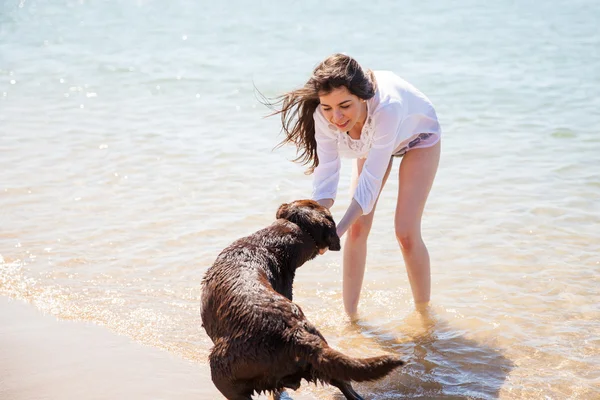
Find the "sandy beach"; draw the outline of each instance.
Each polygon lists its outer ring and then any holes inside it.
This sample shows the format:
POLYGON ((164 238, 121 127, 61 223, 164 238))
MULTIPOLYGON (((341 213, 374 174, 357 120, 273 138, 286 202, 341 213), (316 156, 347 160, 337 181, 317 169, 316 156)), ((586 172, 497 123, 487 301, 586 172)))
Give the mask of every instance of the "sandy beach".
MULTIPOLYGON (((212 384, 209 367, 205 364, 187 361, 162 350, 140 344, 127 337, 113 333, 104 327, 89 322, 60 320, 51 315, 45 315, 33 306, 22 301, 0 296, 0 393, 0 400, 63 400, 68 399, 91 400, 125 399, 130 400, 208 400, 224 398, 212 384)), ((314 396, 300 390, 291 393, 296 400, 314 400, 314 396)), ((267 400, 267 395, 256 396, 256 400, 267 400)))
POLYGON ((23 302, 0 297, 0 399, 6 400, 123 399, 222 399, 210 380, 210 372, 206 365, 198 364, 179 359, 164 351, 139 344, 126 337, 115 334, 100 326, 83 322, 63 321, 49 315, 44 315, 32 306, 23 302))

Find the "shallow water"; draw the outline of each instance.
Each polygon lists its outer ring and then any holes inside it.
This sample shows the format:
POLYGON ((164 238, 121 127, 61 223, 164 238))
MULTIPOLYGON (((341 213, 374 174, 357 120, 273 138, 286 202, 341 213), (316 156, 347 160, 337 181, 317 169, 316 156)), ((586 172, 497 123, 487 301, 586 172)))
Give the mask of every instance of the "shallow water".
MULTIPOLYGON (((374 399, 415 398, 590 399, 600 397, 600 277, 600 33, 597 28, 600 7, 593 1, 552 1, 542 4, 502 1, 491 4, 463 0, 456 4, 380 2, 376 7, 362 2, 253 3, 252 9, 240 1, 210 4, 179 0, 166 4, 141 0, 128 2, 42 1, 0 2, 0 256, 0 295, 26 299, 41 309, 65 319, 93 321, 146 344, 204 364, 211 343, 199 325, 200 278, 222 248, 234 240, 270 224, 280 203, 310 195, 310 179, 292 162, 292 148, 271 151, 280 139, 276 118, 263 119, 269 111, 259 102, 255 87, 269 97, 302 84, 317 61, 335 51, 348 52, 369 68, 394 70, 426 93, 436 106, 444 130, 441 166, 424 215, 423 230, 432 258, 432 307, 425 317, 415 313, 402 259, 392 231, 397 183, 393 173, 380 200, 372 232, 359 322, 353 325, 342 315, 340 253, 329 252, 298 270, 294 298, 334 347, 357 357, 396 351, 409 361, 406 368, 377 383, 357 386, 360 392, 374 399)), ((349 166, 346 162, 334 214, 339 219, 348 203, 349 166)), ((333 390, 306 386, 301 393, 308 398, 331 398, 333 390)))

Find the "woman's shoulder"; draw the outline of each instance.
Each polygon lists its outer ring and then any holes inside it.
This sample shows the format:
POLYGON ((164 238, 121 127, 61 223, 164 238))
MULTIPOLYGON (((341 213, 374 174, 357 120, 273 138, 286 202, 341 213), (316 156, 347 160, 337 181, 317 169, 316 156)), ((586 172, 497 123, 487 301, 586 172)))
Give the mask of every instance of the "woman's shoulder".
POLYGON ((418 90, 411 84, 392 71, 373 71, 374 73, 377 85, 377 89, 380 93, 382 98, 391 99, 401 99, 404 94, 416 91, 418 90))
POLYGON ((411 109, 420 108, 420 105, 426 106, 431 106, 430 100, 418 89, 409 82, 405 80, 395 73, 391 71, 373 71, 376 79, 378 95, 377 108, 382 108, 394 104, 392 107, 407 107, 411 109))
POLYGON ((400 86, 405 86, 410 84, 401 77, 392 71, 386 70, 374 70, 373 73, 375 77, 378 87, 386 88, 400 86))

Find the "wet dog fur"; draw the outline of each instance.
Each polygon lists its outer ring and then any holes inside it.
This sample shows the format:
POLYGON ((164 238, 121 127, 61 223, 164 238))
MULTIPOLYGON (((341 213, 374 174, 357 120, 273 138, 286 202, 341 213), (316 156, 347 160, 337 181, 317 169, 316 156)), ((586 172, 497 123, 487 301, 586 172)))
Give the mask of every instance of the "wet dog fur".
POLYGON ((326 383, 338 387, 347 399, 362 399, 352 388, 350 381, 366 381, 379 379, 404 363, 399 358, 387 355, 362 359, 351 358, 329 347, 323 336, 305 317, 300 307, 292 302, 292 288, 296 269, 326 250, 340 251, 340 240, 336 232, 336 225, 328 209, 311 200, 300 200, 279 206, 273 224, 233 243, 222 251, 204 276, 202 283, 202 307, 201 316, 204 328, 214 344, 209 357, 212 380, 221 393, 229 400, 249 400, 256 393, 269 392, 276 400, 285 388, 298 389, 302 380, 326 383))

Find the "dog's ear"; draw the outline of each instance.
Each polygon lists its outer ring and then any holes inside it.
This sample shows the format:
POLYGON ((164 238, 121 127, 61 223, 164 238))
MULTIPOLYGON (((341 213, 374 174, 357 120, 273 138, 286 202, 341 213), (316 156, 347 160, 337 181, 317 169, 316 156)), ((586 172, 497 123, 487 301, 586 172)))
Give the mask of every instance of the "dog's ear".
POLYGON ((283 203, 278 209, 276 213, 276 219, 281 219, 279 218, 288 219, 289 215, 289 204, 287 203, 283 203))
POLYGON ((309 207, 301 201, 295 201, 290 203, 285 203, 280 206, 276 214, 276 219, 285 219, 300 226, 303 229, 305 229, 313 223, 312 219, 314 216, 314 212, 315 212, 313 207, 309 207))

